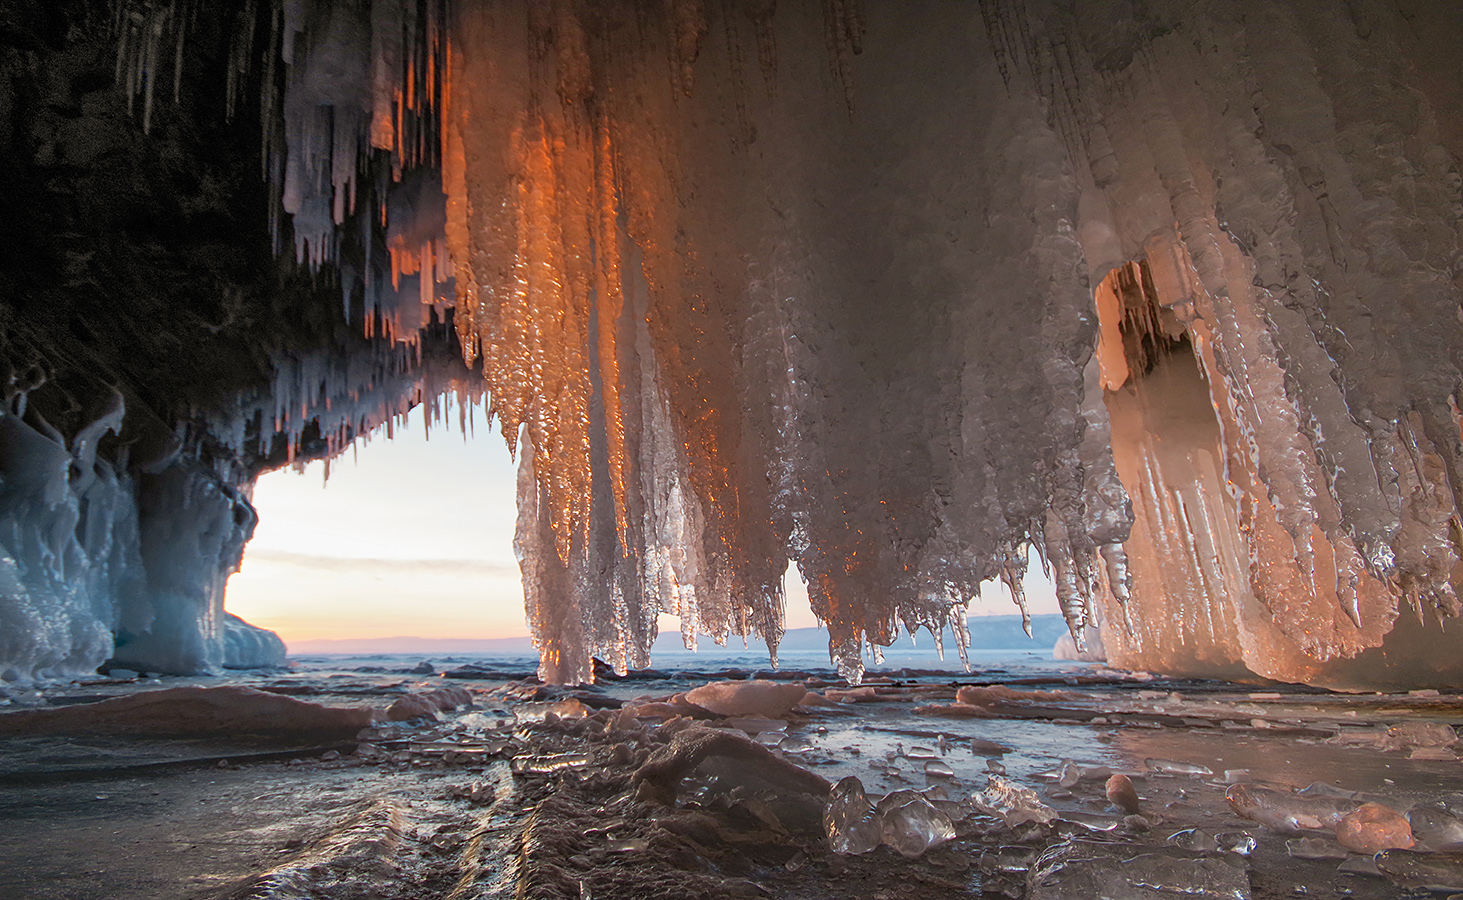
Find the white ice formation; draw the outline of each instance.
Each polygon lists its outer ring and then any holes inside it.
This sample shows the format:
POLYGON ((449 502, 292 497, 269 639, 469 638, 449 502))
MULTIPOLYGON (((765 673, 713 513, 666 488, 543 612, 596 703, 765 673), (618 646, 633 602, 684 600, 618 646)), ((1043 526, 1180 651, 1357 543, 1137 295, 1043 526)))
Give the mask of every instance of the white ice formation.
MULTIPOLYGON (((856 681, 865 649, 889 644, 900 627, 964 635, 964 606, 982 580, 1004 578, 1017 601, 1027 546, 1041 551, 1078 644, 1096 606, 1109 659, 1149 670, 1358 684, 1459 678, 1456 647, 1414 622, 1456 615, 1463 463, 1459 235, 1463 105, 1458 10, 1419 0, 1166 0, 794 3, 598 0, 533 3, 272 0, 271 29, 239 29, 233 84, 262 67, 285 92, 265 95, 268 159, 299 255, 365 293, 368 328, 405 343, 451 304, 458 337, 522 463, 517 548, 545 678, 588 681, 596 653, 620 668, 645 665, 658 612, 679 614, 686 641, 757 634, 774 650, 782 630, 782 570, 796 561, 841 671, 856 681)), ((168 61, 162 29, 127 31, 118 57, 129 86, 146 92, 168 61)), ((284 403, 274 425, 337 414, 315 394, 284 403)), ((310 385, 334 378, 352 393, 355 377, 330 364, 310 385)), ((58 560, 45 576, 60 585, 69 571, 58 560)))
POLYGON ((226 646, 222 607, 225 579, 236 568, 256 520, 247 498, 210 468, 183 456, 167 441, 135 470, 97 457, 97 445, 107 432, 119 430, 125 411, 124 398, 114 393, 95 413, 90 424, 69 441, 33 411, 26 413, 24 393, 13 395, 0 412, 0 654, 0 681, 21 681, 69 677, 93 671, 111 656, 121 665, 144 671, 192 672, 213 671, 225 663, 226 646))

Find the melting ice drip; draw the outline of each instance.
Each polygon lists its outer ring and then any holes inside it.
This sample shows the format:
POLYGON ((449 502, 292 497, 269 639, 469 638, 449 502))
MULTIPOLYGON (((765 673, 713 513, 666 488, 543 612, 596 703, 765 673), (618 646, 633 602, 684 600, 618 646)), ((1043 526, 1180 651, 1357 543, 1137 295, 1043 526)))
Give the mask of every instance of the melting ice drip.
MULTIPOLYGON (((841 671, 857 681, 864 648, 890 644, 899 628, 952 629, 964 652, 963 608, 981 581, 1001 577, 1019 605, 1026 546, 1040 549, 1075 637, 1098 612, 1107 642, 1127 664, 1186 672, 1241 663, 1276 678, 1324 679, 1326 664, 1382 642, 1400 604, 1455 615, 1463 457, 1458 404, 1460 349, 1457 130, 1445 130, 1447 49, 1406 26, 1398 10, 1192 4, 1178 14, 1052 3, 923 4, 564 0, 555 3, 250 1, 242 12, 231 86, 253 67, 283 67, 284 97, 266 91, 270 177, 276 180, 302 259, 338 265, 367 296, 368 327, 410 342, 432 310, 450 304, 468 363, 480 362, 493 413, 523 457, 517 549, 546 679, 588 680, 594 653, 621 667, 645 665, 658 611, 679 614, 686 638, 759 634, 774 651, 781 632, 783 560, 797 561, 841 671), (1180 460, 1169 452, 1193 423, 1163 421, 1177 402, 1207 395, 1210 435, 1180 460), (1190 346, 1203 384, 1171 384, 1165 341, 1190 346), (353 233, 366 250, 348 260, 339 248, 353 233)), ((163 48, 184 40, 145 3, 124 32, 118 66, 134 94, 170 72, 163 48)))

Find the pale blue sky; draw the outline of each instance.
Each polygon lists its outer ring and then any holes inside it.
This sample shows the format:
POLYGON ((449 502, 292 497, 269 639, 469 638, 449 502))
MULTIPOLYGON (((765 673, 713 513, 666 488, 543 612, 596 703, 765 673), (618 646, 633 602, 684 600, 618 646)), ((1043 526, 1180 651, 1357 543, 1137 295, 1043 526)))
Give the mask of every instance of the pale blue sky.
MULTIPOLYGON (((515 514, 515 469, 500 434, 484 430, 482 411, 476 410, 477 434, 466 439, 455 429, 435 425, 429 438, 424 432, 422 407, 415 408, 389 441, 383 428, 331 463, 328 482, 323 462, 311 462, 300 472, 286 469, 261 476, 252 498, 261 518, 240 572, 230 578, 227 609, 255 624, 278 631, 287 642, 327 638, 419 637, 438 638, 494 638, 526 635, 522 593, 512 543, 515 514)), ((801 582, 794 572, 788 586, 788 628, 816 626, 801 582)), ((1016 613, 1004 590, 989 583, 970 611, 972 615, 1016 613)), ((1053 591, 1038 570, 1026 585, 1033 614, 1057 612, 1053 591)), ((674 618, 663 617, 662 628, 676 628, 674 618)))

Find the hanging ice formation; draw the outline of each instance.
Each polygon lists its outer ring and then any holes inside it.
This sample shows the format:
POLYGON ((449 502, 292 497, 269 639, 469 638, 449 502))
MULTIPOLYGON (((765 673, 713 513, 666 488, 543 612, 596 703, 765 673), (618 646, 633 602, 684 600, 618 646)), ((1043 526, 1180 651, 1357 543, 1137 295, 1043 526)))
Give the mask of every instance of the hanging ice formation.
MULTIPOLYGON (((270 37, 241 28, 235 68, 283 66, 268 159, 301 259, 339 266, 346 289, 365 292, 368 323, 409 342, 431 309, 450 304, 467 362, 480 364, 492 411, 522 457, 518 544, 531 622, 547 679, 588 680, 594 653, 621 667, 645 665, 658 611, 678 613, 686 639, 757 634, 774 650, 781 632, 783 564, 797 561, 841 672, 858 679, 864 648, 889 644, 899 628, 964 631, 964 605, 984 579, 1003 578, 1018 602, 1027 546, 1041 551, 1075 635, 1094 616, 1117 662, 1173 672, 1242 672, 1313 681, 1375 681, 1395 657, 1360 675, 1346 661, 1383 644, 1404 606, 1425 617, 1456 615, 1463 460, 1459 406, 1460 78, 1448 42, 1458 17, 1424 3, 1178 0, 1157 4, 983 0, 979 3, 561 0, 552 2, 273 0, 270 37), (363 253, 337 252, 352 233, 363 253)), ((160 28, 129 33, 118 67, 135 90, 167 69, 160 28)))

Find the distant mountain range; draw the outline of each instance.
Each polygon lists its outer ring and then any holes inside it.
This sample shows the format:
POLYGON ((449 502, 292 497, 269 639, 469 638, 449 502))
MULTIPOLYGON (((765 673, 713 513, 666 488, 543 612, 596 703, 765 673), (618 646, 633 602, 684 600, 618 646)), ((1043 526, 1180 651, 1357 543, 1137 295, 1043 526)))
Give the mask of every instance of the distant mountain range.
MULTIPOLYGON (((291 656, 328 653, 351 654, 402 653, 429 656, 462 655, 531 655, 535 652, 529 637, 489 639, 438 639, 403 636, 365 639, 330 639, 290 642, 288 648, 291 656)), ((971 649, 979 651, 1000 650, 1049 652, 1067 628, 1060 615, 1038 615, 1032 617, 1033 638, 1027 638, 1022 629, 1020 617, 1013 615, 974 616, 968 620, 971 638, 971 649)), ((779 649, 786 653, 826 651, 829 636, 824 628, 801 628, 787 631, 779 649)), ((745 655, 747 651, 736 638, 723 649, 703 636, 698 645, 698 654, 714 658, 723 655, 745 655)), ((652 654, 685 653, 678 632, 665 632, 659 636, 652 650, 652 654)), ((902 635, 889 652, 917 650, 932 647, 933 642, 927 633, 921 633, 916 646, 907 635, 902 635)), ((954 651, 947 634, 947 649, 954 651)), ((755 651, 761 644, 752 643, 751 648, 755 651)))

